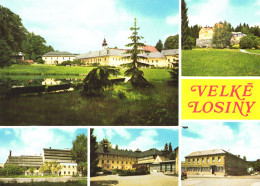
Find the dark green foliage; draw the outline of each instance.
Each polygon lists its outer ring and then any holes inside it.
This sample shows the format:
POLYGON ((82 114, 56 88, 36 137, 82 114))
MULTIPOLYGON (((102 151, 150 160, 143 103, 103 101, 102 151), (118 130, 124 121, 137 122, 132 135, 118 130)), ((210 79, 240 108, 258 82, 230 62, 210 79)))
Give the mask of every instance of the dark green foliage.
POLYGON ((54 50, 52 46, 47 46, 46 43, 45 39, 39 35, 35 35, 34 33, 26 32, 25 40, 23 41, 22 46, 22 52, 23 52, 25 56, 25 60, 33 60, 41 63, 44 62, 40 59, 42 59, 42 55, 46 53, 54 50))
POLYGON ((0 176, 6 176, 15 175, 19 175, 24 174, 24 170, 25 172, 24 168, 18 167, 20 166, 12 165, 5 165, 5 167, 1 169, 0 170, 0 176))
POLYGON ((195 43, 195 39, 190 36, 188 36, 186 40, 185 39, 184 44, 182 48, 185 50, 191 50, 192 48, 192 46, 194 46, 196 42, 195 43))
POLYGON ((0 5, 0 68, 6 66, 10 66, 14 61, 11 60, 11 55, 16 54, 17 54, 22 51, 22 43, 25 36, 25 31, 27 30, 23 27, 22 22, 19 16, 10 11, 9 9, 4 7, 0 5))
POLYGON ((172 67, 171 71, 169 71, 171 78, 170 84, 171 83, 176 86, 178 86, 179 72, 179 68, 178 64, 179 63, 175 64, 173 68, 172 67))
POLYGON ((98 171, 98 166, 97 168, 98 160, 98 156, 96 152, 98 147, 98 142, 97 144, 96 136, 94 136, 93 131, 94 133, 94 129, 91 128, 90 131, 90 176, 95 176, 97 171, 98 171))
POLYGON ((168 156, 170 160, 175 160, 176 156, 176 154, 173 150, 173 152, 170 152, 168 156))
POLYGON ((72 155, 73 159, 75 159, 78 165, 78 167, 77 165, 78 171, 83 172, 81 173, 85 176, 87 176, 87 171, 88 167, 87 167, 88 145, 87 146, 88 142, 87 137, 84 133, 77 136, 76 135, 76 139, 77 140, 73 141, 72 155))
POLYGON ((200 26, 196 24, 197 25, 192 26, 188 29, 190 29, 190 35, 193 39, 193 46, 196 46, 196 39, 199 38, 199 32, 201 28, 201 26, 200 26))
POLYGON ((171 154, 172 150, 172 146, 170 141, 169 146, 169 151, 171 154))
POLYGON ((163 48, 163 44, 161 40, 159 40, 156 45, 155 48, 160 52, 161 52, 163 48))
POLYGON ((98 146, 103 148, 104 144, 107 143, 108 147, 108 149, 112 149, 112 145, 111 142, 107 141, 109 140, 105 138, 103 140, 98 143, 98 146))
POLYGON ((194 45, 194 42, 190 42, 192 41, 190 34, 189 24, 188 15, 188 10, 185 0, 182 0, 181 3, 181 30, 182 36, 181 41, 182 49, 192 49, 192 45, 194 45))
POLYGON ((137 68, 140 66, 146 65, 139 61, 139 59, 145 59, 145 57, 138 55, 144 52, 143 51, 138 49, 139 47, 143 47, 146 46, 142 43, 138 41, 143 38, 142 36, 138 36, 138 30, 141 28, 136 27, 136 19, 135 17, 134 27, 131 27, 130 30, 132 31, 132 35, 128 38, 133 42, 126 45, 128 47, 132 47, 132 49, 128 51, 125 52, 125 54, 131 55, 127 57, 124 58, 130 59, 132 62, 128 64, 129 68, 129 69, 125 71, 125 75, 127 76, 131 76, 130 83, 135 87, 139 87, 143 88, 151 86, 151 85, 143 76, 143 72, 137 68))
POLYGON ((169 148, 168 150, 168 144, 166 143, 164 147, 164 151, 168 152, 169 148))
POLYGON ((179 47, 179 35, 177 34, 173 36, 169 36, 165 41, 164 45, 164 49, 178 49, 179 47))
POLYGON ((213 46, 213 47, 218 48, 225 48, 229 46, 230 46, 231 33, 231 29, 230 24, 229 25, 226 21, 223 23, 223 27, 219 27, 217 26, 214 28, 214 32, 212 40, 213 46))
POLYGON ((254 43, 252 39, 248 36, 243 36, 245 37, 242 37, 239 43, 240 47, 243 49, 251 49, 253 47, 254 43))
POLYGON ((89 73, 83 81, 83 90, 82 94, 84 95, 91 96, 102 96, 103 91, 104 93, 105 88, 111 87, 113 85, 113 81, 112 81, 109 79, 110 75, 117 76, 115 75, 119 75, 119 69, 110 67, 103 66, 105 67, 99 67, 95 68, 89 72, 89 73))
POLYGON ((79 60, 75 60, 71 61, 69 59, 68 61, 64 61, 60 64, 55 65, 58 66, 80 66, 85 64, 83 63, 79 60))

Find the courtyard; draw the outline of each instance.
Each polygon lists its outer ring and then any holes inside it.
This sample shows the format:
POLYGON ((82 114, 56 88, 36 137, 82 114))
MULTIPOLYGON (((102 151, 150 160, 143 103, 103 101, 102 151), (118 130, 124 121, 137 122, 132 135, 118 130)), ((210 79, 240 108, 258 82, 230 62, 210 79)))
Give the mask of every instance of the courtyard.
POLYGON ((165 175, 162 173, 158 173, 154 172, 149 175, 135 176, 125 176, 111 175, 103 176, 91 177, 91 182, 90 180, 91 186, 100 186, 104 185, 117 186, 144 186, 151 185, 162 186, 169 185, 174 186, 178 186, 178 177, 173 176, 169 176, 165 175))

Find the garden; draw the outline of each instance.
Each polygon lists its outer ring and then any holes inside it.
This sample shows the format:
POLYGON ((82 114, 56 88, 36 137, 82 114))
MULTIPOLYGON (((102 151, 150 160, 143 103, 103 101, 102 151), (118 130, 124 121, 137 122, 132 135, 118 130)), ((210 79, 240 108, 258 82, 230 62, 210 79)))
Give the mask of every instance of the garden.
MULTIPOLYGON (((171 80, 170 69, 161 69, 143 68, 144 76, 152 86, 151 88, 134 88, 130 82, 124 83, 118 83, 106 89, 101 97, 81 96, 82 89, 81 85, 86 76, 95 67, 72 66, 28 65, 13 65, 9 67, 1 68, 0 73, 1 78, 0 85, 0 93, 2 94, 0 104, 0 124, 3 125, 94 125, 177 125, 178 115, 178 87, 169 83, 171 80), (50 79, 54 82, 60 81, 61 85, 71 84, 75 91, 48 91, 50 85, 44 85, 41 92, 33 92, 29 94, 22 94, 10 96, 3 95, 13 86, 20 87, 26 87, 43 86, 43 82, 50 79)), ((125 69, 120 67, 118 76, 112 78, 119 78, 124 76, 125 69)))

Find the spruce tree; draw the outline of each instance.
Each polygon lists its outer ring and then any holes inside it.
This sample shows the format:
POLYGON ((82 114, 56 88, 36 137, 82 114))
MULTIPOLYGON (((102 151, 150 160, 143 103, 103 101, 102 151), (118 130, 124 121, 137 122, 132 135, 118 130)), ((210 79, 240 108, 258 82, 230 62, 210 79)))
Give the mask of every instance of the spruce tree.
POLYGON ((185 0, 182 0, 181 5, 181 18, 182 16, 181 24, 182 40, 181 38, 182 49, 192 49, 192 45, 193 45, 195 41, 194 40, 190 35, 190 30, 188 25, 189 25, 188 15, 187 14, 188 10, 185 0))
POLYGON ((156 45, 155 48, 160 52, 161 52, 163 48, 163 44, 161 40, 159 40, 156 45))
POLYGON ((95 176, 97 171, 98 157, 98 155, 96 151, 97 151, 98 145, 96 138, 96 136, 94 136, 93 131, 94 133, 94 129, 90 129, 90 134, 91 132, 90 139, 90 176, 95 176))
POLYGON ((146 57, 139 55, 143 53, 143 51, 138 48, 143 47, 146 45, 138 40, 140 40, 144 38, 142 36, 138 36, 138 30, 141 28, 136 27, 136 19, 135 17, 134 27, 131 27, 130 30, 132 31, 132 35, 129 37, 128 37, 132 42, 126 45, 128 47, 132 47, 132 49, 125 52, 125 54, 127 54, 130 56, 124 57, 131 60, 132 62, 127 65, 130 67, 129 69, 125 71, 125 75, 127 76, 131 76, 130 83, 135 87, 140 87, 142 88, 151 86, 151 84, 142 76, 144 75, 143 71, 139 70, 138 67, 143 66, 147 66, 147 65, 139 61, 141 59, 146 59, 146 57))

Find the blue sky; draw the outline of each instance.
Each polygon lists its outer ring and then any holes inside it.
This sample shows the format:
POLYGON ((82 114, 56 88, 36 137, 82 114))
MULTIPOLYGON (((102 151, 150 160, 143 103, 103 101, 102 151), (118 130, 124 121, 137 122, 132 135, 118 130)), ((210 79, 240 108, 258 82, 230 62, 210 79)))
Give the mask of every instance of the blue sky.
POLYGON ((181 142, 182 142, 181 149, 181 160, 184 161, 185 159, 184 157, 195 151, 207 150, 214 149, 222 149, 228 151, 233 154, 240 155, 241 157, 246 156, 248 160, 254 161, 260 158, 260 137, 259 133, 260 129, 260 122, 226 122, 206 121, 192 122, 186 121, 182 122, 182 126, 188 126, 188 129, 182 129, 182 133, 181 142))
POLYGON ((129 29, 134 24, 134 17, 137 17, 137 26, 141 28, 140 33, 144 38, 142 41, 150 45, 155 45, 160 38, 164 42, 167 37, 178 33, 178 25, 179 1, 177 0, 126 0, 45 0, 41 1, 29 0, 0 0, 0 4, 8 8, 22 18, 24 26, 31 32, 41 35, 46 39, 47 43, 53 46, 56 50, 73 52, 74 53, 85 53, 89 51, 98 50, 102 49, 102 42, 105 36, 109 47, 125 48, 125 44, 129 43, 128 37, 132 34, 129 29))
POLYGON ((217 0, 219 1, 213 0, 186 0, 188 9, 189 21, 190 25, 198 24, 202 26, 213 26, 217 22, 226 20, 228 22, 235 28, 239 23, 247 23, 251 26, 260 25, 260 0, 249 0, 251 1, 243 0, 217 0))
POLYGON ((16 156, 21 155, 40 155, 43 148, 48 148, 50 147, 60 149, 68 148, 72 148, 72 141, 75 140, 77 135, 84 133, 87 137, 87 129, 80 129, 74 128, 68 127, 70 128, 63 127, 63 129, 49 128, 40 128, 42 127, 35 128, 32 127, 28 128, 4 128, 0 129, 0 163, 5 163, 9 154, 9 150, 12 150, 12 155, 16 156))
POLYGON ((148 150, 152 148, 155 148, 159 150, 163 150, 166 143, 172 143, 172 147, 175 148, 178 146, 178 130, 176 129, 134 129, 116 128, 108 129, 96 128, 95 130, 94 128, 94 133, 97 137, 97 141, 100 142, 103 138, 107 138, 111 143, 113 146, 118 145, 120 150, 121 149, 126 149, 135 151, 138 147, 141 151, 148 150))

